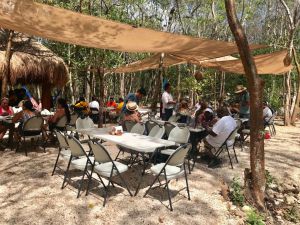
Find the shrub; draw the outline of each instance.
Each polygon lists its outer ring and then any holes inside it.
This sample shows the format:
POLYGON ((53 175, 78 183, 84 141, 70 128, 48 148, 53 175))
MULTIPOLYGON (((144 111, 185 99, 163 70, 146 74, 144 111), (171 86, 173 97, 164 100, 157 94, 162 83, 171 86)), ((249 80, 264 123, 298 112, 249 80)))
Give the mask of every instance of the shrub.
POLYGON ((234 205, 241 206, 243 206, 244 202, 244 197, 242 188, 239 182, 239 179, 235 178, 233 178, 233 182, 232 180, 230 187, 230 195, 229 193, 230 198, 234 205))
POLYGON ((248 210, 247 217, 245 223, 248 225, 265 225, 265 222, 263 221, 263 217, 258 213, 254 210, 253 209, 249 211, 248 210))

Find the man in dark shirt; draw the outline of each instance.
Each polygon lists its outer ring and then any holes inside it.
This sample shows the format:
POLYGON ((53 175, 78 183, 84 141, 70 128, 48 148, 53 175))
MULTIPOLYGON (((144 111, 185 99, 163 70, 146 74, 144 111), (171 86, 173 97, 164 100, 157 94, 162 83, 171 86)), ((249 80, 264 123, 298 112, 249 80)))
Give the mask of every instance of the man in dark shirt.
POLYGON ((134 93, 129 93, 125 99, 124 104, 122 110, 122 112, 125 112, 126 110, 126 104, 131 101, 132 102, 136 102, 138 106, 139 105, 139 101, 145 96, 146 96, 146 91, 143 87, 139 89, 134 93))

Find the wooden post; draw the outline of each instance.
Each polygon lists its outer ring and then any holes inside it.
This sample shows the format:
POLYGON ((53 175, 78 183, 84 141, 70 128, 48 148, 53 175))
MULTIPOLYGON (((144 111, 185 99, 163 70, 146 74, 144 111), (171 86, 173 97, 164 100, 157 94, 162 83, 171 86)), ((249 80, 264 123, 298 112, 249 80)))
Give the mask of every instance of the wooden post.
MULTIPOLYGON (((163 67, 164 53, 161 53, 160 60, 159 68, 158 73, 156 79, 155 86, 156 84, 155 90, 153 102, 152 101, 151 107, 152 111, 156 111, 157 106, 157 102, 161 102, 161 91, 163 75, 163 67)), ((162 108, 161 110, 160 108, 160 114, 161 112, 162 108)))
POLYGON ((99 115, 98 128, 102 128, 103 126, 103 117, 104 113, 103 109, 104 105, 104 70, 102 66, 101 68, 97 68, 97 74, 99 78, 99 104, 100 106, 99 111, 99 115))
POLYGON ((243 29, 236 15, 235 2, 234 0, 225 0, 226 11, 229 25, 232 32, 235 38, 236 42, 243 65, 248 84, 250 95, 250 111, 251 109, 250 118, 250 166, 251 170, 249 174, 248 169, 245 170, 245 183, 250 184, 246 186, 256 206, 260 210, 265 210, 265 183, 266 185, 265 175, 264 141, 263 110, 263 90, 264 84, 262 79, 257 75, 257 71, 255 63, 251 54, 247 38, 243 29))
POLYGON ((51 106, 52 106, 51 102, 52 102, 51 92, 52 88, 49 84, 49 83, 44 82, 42 85, 42 96, 41 100, 42 104, 42 108, 45 109, 50 110, 51 106))
POLYGON ((7 46, 6 46, 4 70, 2 77, 1 94, 2 97, 5 97, 7 94, 8 86, 8 82, 10 71, 10 62, 12 54, 11 50, 12 44, 12 40, 14 32, 13 30, 9 30, 9 34, 7 42, 7 46))

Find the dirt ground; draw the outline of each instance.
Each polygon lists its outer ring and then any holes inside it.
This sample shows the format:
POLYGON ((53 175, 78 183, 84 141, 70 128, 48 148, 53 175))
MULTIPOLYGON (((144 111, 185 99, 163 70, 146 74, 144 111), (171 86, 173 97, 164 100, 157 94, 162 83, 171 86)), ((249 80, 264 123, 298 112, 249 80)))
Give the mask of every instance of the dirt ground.
MULTIPOLYGON (((87 197, 83 192, 78 200, 76 197, 80 174, 77 170, 72 173, 72 183, 61 189, 63 178, 63 173, 58 171, 53 177, 51 174, 57 154, 57 148, 49 147, 44 154, 42 149, 31 149, 27 157, 21 152, 16 153, 10 150, 0 151, 1 162, 0 167, 0 224, 81 224, 181 224, 242 224, 242 220, 229 214, 228 205, 220 194, 222 178, 229 183, 233 177, 238 177, 242 180, 244 168, 249 167, 249 147, 245 148, 243 152, 237 147, 239 163, 234 165, 233 171, 225 157, 221 168, 210 169, 202 162, 197 162, 195 168, 189 176, 189 181, 191 196, 191 202, 187 198, 184 179, 172 181, 170 186, 172 190, 174 212, 167 210, 168 200, 165 190, 158 188, 150 192, 148 196, 143 199, 143 195, 152 179, 151 175, 146 175, 139 194, 135 197, 130 197, 127 191, 119 186, 112 187, 106 207, 102 207, 103 201, 103 192, 100 184, 93 182, 92 189, 87 197)), ((299 123, 297 127, 289 127, 277 126, 277 135, 265 141, 266 163, 266 169, 279 180, 292 180, 300 185, 300 128, 299 123)), ((128 181, 131 191, 134 192, 139 176, 139 166, 135 166, 124 174, 124 178, 128 181)), ((115 156, 118 148, 107 142, 109 151, 115 156)), ((61 160, 60 165, 66 169, 66 162, 61 160)))

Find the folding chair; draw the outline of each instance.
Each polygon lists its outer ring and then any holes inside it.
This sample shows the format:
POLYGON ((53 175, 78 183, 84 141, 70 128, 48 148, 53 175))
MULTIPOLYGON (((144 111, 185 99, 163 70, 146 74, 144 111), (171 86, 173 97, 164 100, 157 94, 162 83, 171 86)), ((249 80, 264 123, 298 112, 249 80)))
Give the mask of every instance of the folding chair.
POLYGON ((66 131, 70 131, 72 134, 76 129, 76 122, 78 118, 78 114, 72 114, 71 117, 70 121, 66 126, 66 131))
POLYGON ((168 120, 168 122, 177 122, 180 118, 180 116, 172 115, 168 120))
MULTIPOLYGON (((84 129, 94 128, 94 123, 91 118, 87 117, 83 118, 78 117, 75 124, 76 124, 76 128, 77 130, 84 129)), ((88 140, 82 140, 79 142, 83 143, 87 143, 90 138, 88 135, 88 140)), ((79 140, 79 135, 76 131, 76 136, 79 140)))
POLYGON ((122 128, 125 128, 124 131, 130 132, 132 128, 136 123, 137 122, 131 121, 124 121, 124 127, 122 128))
POLYGON ((70 135, 69 137, 68 135, 67 141, 71 153, 66 171, 65 171, 63 183, 61 188, 63 189, 65 187, 64 185, 68 177, 70 180, 69 175, 69 170, 71 163, 74 168, 83 171, 82 177, 79 185, 78 190, 77 199, 80 195, 80 192, 82 188, 83 181, 86 174, 87 175, 89 179, 91 175, 89 173, 88 169, 89 167, 90 169, 94 162, 94 157, 89 156, 85 151, 82 145, 81 144, 74 136, 70 135))
MULTIPOLYGON (((237 132, 237 128, 235 128, 230 134, 228 137, 220 147, 216 149, 217 148, 212 148, 217 151, 214 154, 217 159, 221 153, 222 153, 224 149, 227 151, 231 166, 232 170, 233 168, 233 166, 229 151, 229 148, 232 147, 236 161, 238 164, 237 154, 236 156, 235 147, 235 140, 237 132)), ((209 165, 213 164, 211 163, 216 159, 212 159, 212 160, 209 164, 209 165)), ((212 149, 209 149, 211 152, 213 155, 212 150, 212 149)))
POLYGON ((148 120, 145 124, 147 134, 149 134, 153 127, 154 127, 159 124, 157 124, 157 123, 151 120, 148 120))
POLYGON ((155 176, 154 180, 153 181, 147 191, 145 192, 144 197, 145 197, 152 188, 152 187, 158 179, 160 186, 162 185, 159 179, 159 177, 160 177, 164 178, 165 182, 165 186, 167 189, 168 196, 170 208, 171 211, 173 211, 172 203, 171 198, 169 187, 169 182, 173 179, 177 179, 184 174, 186 183, 186 188, 188 196, 188 200, 190 200, 190 195, 189 190, 188 181, 185 164, 185 159, 187 155, 191 148, 191 144, 186 144, 182 146, 181 146, 174 151, 170 156, 166 162, 167 163, 162 163, 155 165, 150 168, 150 170, 155 176))
POLYGON ((160 139, 164 136, 165 132, 165 127, 161 125, 156 125, 153 127, 152 128, 149 133, 148 136, 157 138, 161 138, 160 139))
POLYGON ((144 124, 142 123, 136 123, 131 129, 129 132, 131 133, 135 133, 143 135, 144 134, 146 129, 144 124))
POLYGON ((104 146, 99 143, 95 142, 89 141, 89 144, 94 155, 94 161, 92 165, 91 172, 90 176, 89 177, 88 184, 86 192, 86 195, 88 195, 90 183, 91 181, 93 172, 94 172, 98 175, 99 179, 103 186, 105 191, 103 206, 105 206, 108 194, 108 189, 111 183, 113 186, 113 183, 112 178, 115 176, 119 176, 123 184, 126 188, 131 197, 133 195, 132 194, 129 189, 127 184, 121 175, 121 173, 125 172, 128 170, 128 166, 119 162, 115 161, 113 161, 107 150, 106 150, 104 146), (105 185, 102 178, 101 177, 108 179, 108 183, 109 184, 105 185))
POLYGON ((266 126, 268 126, 269 130, 271 135, 276 135, 276 132, 275 125, 274 121, 277 115, 277 112, 275 112, 270 119, 266 122, 266 126))
POLYGON ((65 158, 69 158, 71 155, 71 151, 69 150, 69 146, 65 136, 59 131, 55 130, 54 131, 54 132, 58 140, 59 145, 58 152, 58 153, 54 167, 52 172, 52 176, 54 175, 56 168, 58 168, 62 170, 57 164, 58 164, 59 157, 62 156, 65 158))
POLYGON ((68 117, 65 116, 61 117, 55 125, 54 129, 56 129, 60 131, 66 131, 67 119, 67 118, 68 117))
POLYGON ((164 124, 165 130, 166 140, 168 138, 170 133, 173 129, 173 128, 177 127, 175 125, 167 122, 164 124))
MULTIPOLYGON (((236 135, 235 139, 239 141, 241 149, 243 152, 243 147, 244 141, 241 135, 237 132, 236 135)), ((238 132, 241 128, 242 126, 242 121, 239 119, 237 119, 236 122, 237 127, 236 128, 238 132)))
MULTIPOLYGON (((42 137, 43 140, 43 134, 42 129, 44 122, 43 118, 40 116, 34 116, 25 121, 22 127, 20 132, 21 140, 18 144, 16 149, 16 153, 19 149, 20 145, 24 146, 23 145, 25 144, 26 138, 29 139, 33 140, 31 139, 37 138, 36 144, 38 142, 38 138, 41 137, 42 137)), ((45 139, 43 142, 43 147, 45 153, 45 139)), ((25 154, 27 157, 27 148, 25 148, 25 154)))

